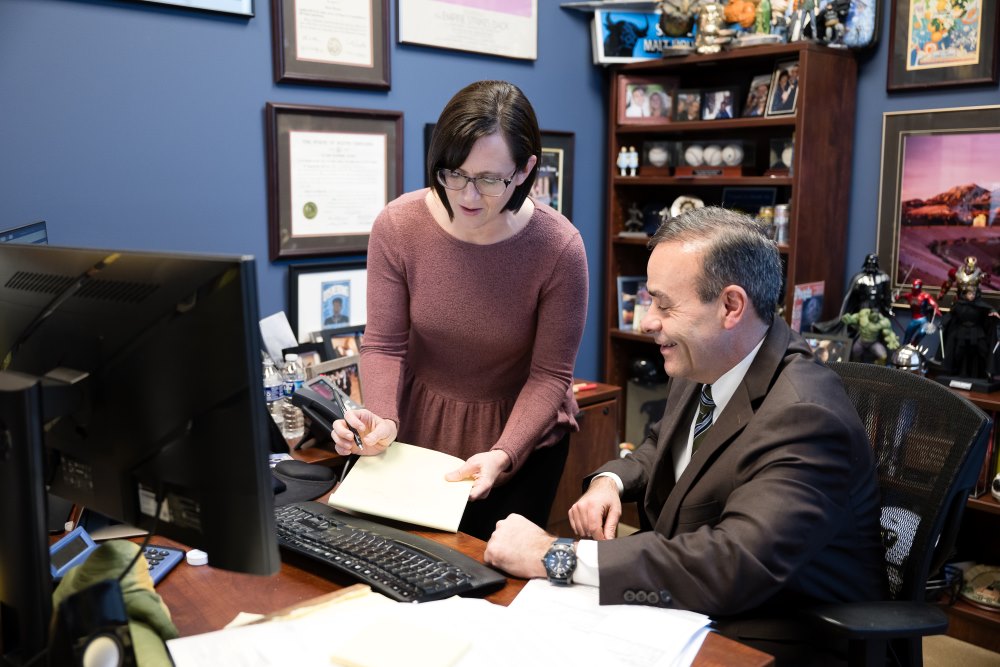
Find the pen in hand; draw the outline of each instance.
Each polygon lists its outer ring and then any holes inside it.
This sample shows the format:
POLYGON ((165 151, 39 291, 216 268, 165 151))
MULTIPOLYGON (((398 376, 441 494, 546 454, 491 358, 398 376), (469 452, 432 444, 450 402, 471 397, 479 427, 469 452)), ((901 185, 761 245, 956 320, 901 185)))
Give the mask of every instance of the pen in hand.
POLYGON ((357 430, 347 422, 346 417, 347 409, 341 397, 340 392, 335 390, 333 393, 336 401, 344 419, 345 423, 353 435, 355 443, 359 450, 363 452, 364 448, 357 430))

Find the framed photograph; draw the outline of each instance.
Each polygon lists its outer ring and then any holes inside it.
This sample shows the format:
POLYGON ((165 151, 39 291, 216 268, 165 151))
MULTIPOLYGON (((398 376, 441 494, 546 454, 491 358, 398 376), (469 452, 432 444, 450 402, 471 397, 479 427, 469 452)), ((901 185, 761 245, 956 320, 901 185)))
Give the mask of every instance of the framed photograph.
POLYGON ((722 191, 721 207, 740 212, 756 217, 762 207, 775 205, 777 194, 777 188, 771 187, 749 187, 736 186, 732 187, 724 187, 722 191))
POLYGON ((776 116, 793 114, 795 110, 799 81, 799 64, 797 60, 778 63, 772 75, 772 82, 770 88, 766 116, 776 116))
POLYGON ((805 333, 803 336, 812 349, 815 358, 825 364, 849 361, 853 341, 850 337, 844 336, 815 333, 805 333))
MULTIPOLYGON (((571 132, 542 129, 541 133, 542 145, 542 154, 535 181, 530 194, 535 201, 551 206, 572 221, 573 182, 575 135, 571 132)), ((426 123, 424 129, 425 156, 429 151, 436 123, 426 123)), ((429 174, 425 174, 425 186, 430 188, 429 174)))
POLYGON ((308 342, 292 347, 282 349, 282 357, 290 353, 294 353, 299 355, 299 359, 303 369, 307 369, 312 366, 318 364, 331 358, 326 352, 322 343, 308 342))
POLYGON ((790 325, 792 330, 805 334, 811 331, 813 324, 819 321, 822 315, 825 281, 817 281, 808 283, 794 285, 793 292, 793 302, 790 325))
POLYGON ((366 306, 367 274, 365 261, 294 265, 289 266, 288 289, 289 318, 299 342, 310 342, 310 332, 347 326, 363 326, 366 322, 366 306))
POLYGON ((721 89, 707 90, 703 92, 703 99, 701 107, 701 118, 704 120, 731 119, 735 117, 735 110, 734 105, 738 95, 736 89, 726 88, 721 89))
POLYGON ((652 301, 646 287, 647 276, 618 276, 617 280, 618 290, 618 328, 625 331, 639 331, 639 323, 644 313, 643 308, 648 308, 652 301))
POLYGON ((296 82, 336 86, 361 87, 388 90, 390 86, 389 11, 389 0, 272 0, 272 56, 275 82, 296 82))
POLYGON ((361 379, 360 356, 347 356, 316 364, 306 369, 307 380, 323 375, 332 382, 358 405, 363 407, 363 397, 361 379))
MULTIPOLYGON (((1000 105, 920 111, 889 112, 883 115, 882 168, 879 201, 877 250, 880 268, 890 276, 893 290, 905 291, 919 277, 928 292, 947 282, 950 270, 960 268, 968 257, 974 257, 984 273, 996 275, 1000 266, 1000 199, 997 195, 1000 180, 1000 105)), ((1000 307, 1000 280, 991 284, 981 283, 984 298, 996 307, 1000 307)), ((935 293, 942 308, 950 306, 953 291, 941 303, 940 294, 935 293)))
POLYGON ((267 102, 266 111, 270 260, 365 252, 372 224, 385 205, 402 193, 402 112, 279 104, 267 102))
POLYGON ((670 122, 673 105, 673 98, 677 85, 677 79, 672 77, 643 77, 618 75, 618 109, 617 118, 619 124, 656 123, 670 122))
POLYGON ((761 117, 765 116, 771 83, 773 74, 763 74, 754 77, 751 82, 748 94, 742 112, 742 117, 761 117))
POLYGON ((537 0, 506 0, 502 3, 491 0, 408 0, 398 3, 398 40, 400 44, 413 44, 517 59, 537 60, 538 13, 537 0))
POLYGON ((892 0, 887 85, 888 91, 982 84, 997 84, 998 32, 1000 24, 997 0, 892 0))
POLYGON ((696 121, 701 119, 701 108, 702 94, 701 90, 693 89, 688 90, 680 90, 676 91, 673 111, 673 120, 678 121, 696 121))
MULTIPOLYGON (((647 11, 634 7, 610 8, 611 3, 604 3, 603 8, 595 8, 591 22, 593 64, 598 65, 637 62, 651 60, 659 60, 665 55, 661 49, 665 40, 656 32, 660 14, 651 7, 647 11)), ((693 51, 693 40, 673 40, 688 43, 693 51)), ((629 3, 636 6, 645 3, 629 3)))
POLYGON ((248 17, 254 17, 254 0, 142 0, 148 3, 176 6, 191 9, 195 9, 208 12, 230 14, 248 17))
POLYGON ((316 344, 321 346, 326 360, 334 359, 346 356, 359 355, 365 327, 365 325, 340 327, 325 329, 310 333, 309 338, 316 344))

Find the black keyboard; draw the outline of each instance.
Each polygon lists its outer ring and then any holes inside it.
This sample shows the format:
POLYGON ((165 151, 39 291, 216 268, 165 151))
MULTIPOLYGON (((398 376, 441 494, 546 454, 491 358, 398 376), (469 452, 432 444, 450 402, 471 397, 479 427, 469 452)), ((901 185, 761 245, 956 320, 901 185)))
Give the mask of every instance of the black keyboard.
POLYGON ((344 513, 318 502, 303 502, 276 507, 275 512, 279 547, 300 554, 369 585, 374 590, 398 601, 425 602, 468 593, 482 594, 503 586, 506 580, 503 575, 456 551, 432 540, 344 513))

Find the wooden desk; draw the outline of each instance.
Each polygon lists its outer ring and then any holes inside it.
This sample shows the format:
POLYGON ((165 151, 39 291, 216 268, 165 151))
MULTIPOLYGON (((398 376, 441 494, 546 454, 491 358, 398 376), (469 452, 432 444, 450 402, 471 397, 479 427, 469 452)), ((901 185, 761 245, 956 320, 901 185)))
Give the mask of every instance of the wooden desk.
MULTIPOLYGON (((267 614, 311 599, 357 582, 346 577, 335 581, 319 576, 308 561, 289 558, 282 552, 283 562, 279 573, 272 578, 234 573, 205 566, 193 567, 182 561, 156 588, 170 610, 174 622, 182 637, 220 629, 242 611, 267 614)), ((709 633, 694 662, 695 667, 767 667, 775 664, 771 656, 717 634, 709 633)), ((485 543, 469 535, 444 533, 436 531, 415 531, 420 535, 433 539, 481 561, 485 543)), ((524 580, 508 579, 504 588, 487 596, 486 600, 503 605, 509 604, 525 584, 524 580)), ((184 547, 166 538, 156 537, 152 542, 169 546, 184 547)))

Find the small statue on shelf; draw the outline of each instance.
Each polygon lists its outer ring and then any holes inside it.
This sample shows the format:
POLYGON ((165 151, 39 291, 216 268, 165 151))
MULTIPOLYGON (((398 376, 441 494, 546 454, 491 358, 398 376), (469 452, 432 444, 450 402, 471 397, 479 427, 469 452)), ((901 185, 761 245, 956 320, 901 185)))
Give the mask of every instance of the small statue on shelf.
POLYGON ((688 35, 692 29, 697 11, 698 0, 661 0, 658 4, 661 13, 659 21, 659 26, 664 35, 672 37, 682 37, 688 35))
POLYGON ((942 315, 937 302, 930 294, 923 291, 923 280, 915 279, 912 284, 911 290, 908 294, 903 294, 899 297, 910 306, 911 314, 911 320, 903 334, 903 344, 919 344, 925 335, 935 333, 936 329, 933 317, 942 315))
POLYGON ((846 31, 846 22, 851 0, 829 0, 823 8, 823 40, 827 45, 832 46, 844 47, 844 38, 846 31))
POLYGON ((993 359, 997 340, 997 327, 1000 316, 994 308, 982 298, 981 289, 973 286, 966 286, 957 296, 943 327, 943 349, 941 369, 945 375, 978 380, 990 380, 994 369, 993 359))
POLYGON ((755 15, 754 32, 761 34, 769 34, 771 30, 771 16, 772 8, 770 0, 759 0, 756 9, 755 15))
POLYGON ((792 0, 793 4, 792 7, 791 22, 788 39, 793 42, 796 41, 813 40, 817 38, 817 27, 818 21, 815 0, 792 0))
POLYGON ((771 10, 770 9, 771 20, 771 24, 770 33, 780 35, 787 38, 787 23, 786 14, 789 4, 789 0, 770 0, 771 10))
POLYGON ((619 169, 620 176, 628 176, 627 170, 629 165, 630 157, 626 146, 622 146, 617 158, 616 164, 619 169))
POLYGON ((628 211, 628 217, 624 222, 624 232, 621 233, 622 236, 643 237, 649 236, 644 231, 643 211, 634 202, 630 204, 628 211))
POLYGON ((886 318, 891 317, 892 294, 890 276, 879 268, 878 254, 870 253, 865 258, 863 269, 852 276, 837 319, 814 323, 813 331, 824 333, 834 333, 843 328, 842 316, 848 313, 856 313, 866 308, 878 312, 886 318))
POLYGON ((637 175, 637 169, 639 165, 639 156, 638 152, 634 146, 629 146, 628 153, 628 159, 629 175, 633 177, 637 175))
POLYGON ((841 318, 842 322, 857 329, 857 337, 852 347, 851 360, 869 363, 886 364, 890 351, 899 348, 899 340, 893 331, 889 318, 882 315, 876 310, 864 308, 858 312, 844 314, 841 318))
POLYGON ((695 49, 698 54, 710 54, 719 53, 724 45, 730 42, 735 31, 725 28, 725 24, 722 6, 715 2, 709 1, 701 4, 698 15, 698 22, 695 40, 695 49))
MULTIPOLYGON (((943 301, 944 297, 952 287, 956 287, 956 294, 961 295, 967 288, 980 289, 982 284, 992 288, 992 280, 991 276, 978 267, 978 259, 974 256, 968 256, 961 267, 949 269, 948 277, 941 286, 938 297, 939 301, 943 301)), ((956 299, 961 298, 956 295, 956 299)))

